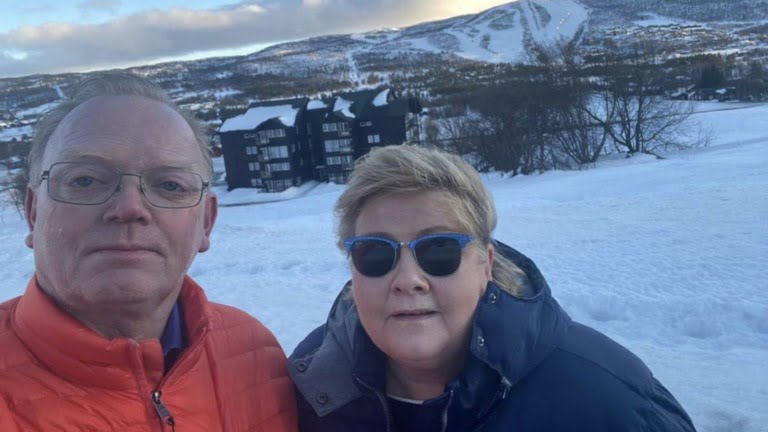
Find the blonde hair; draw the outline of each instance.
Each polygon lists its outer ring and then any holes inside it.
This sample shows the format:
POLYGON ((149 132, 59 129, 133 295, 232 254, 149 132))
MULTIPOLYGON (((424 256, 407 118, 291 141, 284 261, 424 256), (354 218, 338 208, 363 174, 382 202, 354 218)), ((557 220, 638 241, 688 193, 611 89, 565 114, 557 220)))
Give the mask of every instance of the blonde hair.
POLYGON ((345 190, 336 202, 335 211, 338 220, 337 233, 338 247, 343 250, 343 239, 354 236, 357 219, 366 203, 372 198, 391 194, 429 192, 442 192, 447 200, 448 208, 452 209, 461 228, 474 236, 484 246, 491 245, 495 249, 492 278, 500 287, 514 295, 523 296, 525 288, 520 282, 523 272, 511 261, 501 254, 491 238, 497 222, 497 215, 492 196, 475 170, 458 156, 435 149, 421 146, 402 145, 376 148, 356 162, 355 169, 345 190))
POLYGON ((163 89, 156 84, 144 78, 126 72, 105 72, 92 75, 81 81, 68 91, 69 96, 45 114, 35 125, 35 132, 30 153, 28 158, 30 171, 30 183, 38 184, 42 170, 41 164, 46 147, 50 138, 63 119, 76 108, 88 100, 101 96, 137 96, 159 102, 173 109, 182 117, 192 130, 203 157, 208 173, 208 179, 212 176, 213 168, 207 133, 203 125, 190 114, 180 109, 163 89))

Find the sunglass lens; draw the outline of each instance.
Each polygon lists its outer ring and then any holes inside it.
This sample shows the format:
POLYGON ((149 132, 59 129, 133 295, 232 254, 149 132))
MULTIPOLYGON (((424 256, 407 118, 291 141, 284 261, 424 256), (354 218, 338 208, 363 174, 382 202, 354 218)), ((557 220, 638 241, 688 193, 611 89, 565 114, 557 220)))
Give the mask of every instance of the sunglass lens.
POLYGON ((390 271, 395 261, 395 249, 385 241, 372 239, 358 240, 352 246, 350 253, 354 266, 361 274, 371 277, 379 277, 384 275, 390 271))
POLYGON ((454 238, 446 237, 434 237, 420 241, 415 247, 415 254, 418 261, 423 270, 429 274, 435 276, 446 276, 455 272, 460 266, 462 250, 458 240, 454 238))

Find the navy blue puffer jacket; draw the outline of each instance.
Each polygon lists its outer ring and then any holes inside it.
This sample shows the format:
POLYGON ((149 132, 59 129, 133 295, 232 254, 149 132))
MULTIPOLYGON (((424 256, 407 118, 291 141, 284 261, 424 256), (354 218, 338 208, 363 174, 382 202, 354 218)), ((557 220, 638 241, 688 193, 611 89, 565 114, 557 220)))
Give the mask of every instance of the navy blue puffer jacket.
MULTIPOLYGON (((525 273, 536 295, 531 298, 517 299, 491 282, 481 298, 475 315, 469 356, 461 373, 446 386, 442 401, 445 406, 441 431, 605 432, 634 431, 695 431, 692 421, 675 399, 638 358, 622 346, 595 330, 571 320, 552 297, 548 285, 533 262, 515 250, 502 245, 502 253, 512 259, 525 273)), ((331 310, 326 324, 313 331, 296 349, 289 359, 289 371, 298 391, 300 427, 303 432, 326 431, 376 431, 397 432, 393 426, 384 391, 385 356, 372 342, 361 325, 354 305, 342 291, 331 310)))

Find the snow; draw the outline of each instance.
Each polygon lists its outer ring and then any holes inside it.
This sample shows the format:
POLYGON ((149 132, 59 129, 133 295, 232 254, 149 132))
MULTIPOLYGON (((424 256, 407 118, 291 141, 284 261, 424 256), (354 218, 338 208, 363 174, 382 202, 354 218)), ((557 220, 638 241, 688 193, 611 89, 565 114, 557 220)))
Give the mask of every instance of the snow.
POLYGON ((356 50, 353 49, 346 52, 346 58, 349 69, 349 78, 350 82, 354 84, 358 84, 362 82, 358 68, 354 57, 356 50))
POLYGON ((218 132, 242 131, 254 129, 266 121, 273 119, 278 119, 281 123, 287 127, 293 127, 299 110, 298 108, 294 108, 290 105, 278 105, 280 106, 258 107, 249 108, 244 114, 225 120, 218 132))
POLYGON ((372 103, 373 103, 374 106, 379 107, 383 106, 388 104, 387 100, 389 96, 391 89, 385 89, 376 96, 372 103))
POLYGON ((213 92, 213 96, 217 99, 222 99, 226 97, 235 95, 243 93, 242 92, 242 91, 229 88, 224 89, 218 90, 213 92))
POLYGON ((46 112, 54 107, 59 104, 59 101, 55 101, 53 102, 47 103, 36 107, 16 112, 15 115, 18 118, 23 118, 27 116, 34 115, 38 115, 42 114, 46 112))
POLYGON ((26 135, 31 136, 33 131, 32 126, 23 126, 21 127, 12 128, 6 129, 0 129, 0 141, 10 140, 14 138, 21 139, 22 135, 26 135))
POLYGON ((571 40, 575 36, 579 29, 588 19, 588 12, 580 3, 570 0, 551 0, 538 2, 539 6, 545 8, 551 19, 546 23, 541 14, 533 7, 531 2, 520 3, 522 9, 528 20, 531 36, 537 44, 545 46, 553 44, 561 40, 571 40))
POLYGON ((313 100, 315 99, 308 101, 307 108, 309 110, 323 109, 328 108, 326 104, 320 100, 313 100))
MULTIPOLYGON (((494 236, 527 254, 540 266, 556 297, 573 318, 602 331, 638 354, 688 411, 700 432, 765 432, 768 419, 768 278, 768 232, 765 221, 768 207, 768 104, 724 111, 707 110, 724 104, 700 104, 692 119, 710 126, 715 134, 710 146, 667 155, 663 161, 651 157, 613 158, 599 162, 593 169, 507 178, 493 173, 483 176, 495 198, 500 220, 494 236)), ((216 189, 223 204, 295 197, 289 200, 245 206, 221 207, 209 251, 197 257, 189 272, 205 288, 211 300, 236 306, 261 319, 275 334, 288 354, 311 329, 323 323, 336 294, 350 276, 346 258, 335 248, 333 206, 344 187, 332 184, 312 184, 277 194, 216 189)), ((26 224, 12 208, 0 209, 0 291, 0 301, 22 294, 33 269, 33 252, 25 247, 26 224)))
POLYGON ((355 115, 349 110, 353 102, 340 97, 337 97, 334 104, 333 112, 341 112, 345 117, 350 118, 355 118, 355 115))
POLYGON ((490 62, 507 62, 514 63, 528 61, 526 45, 532 43, 544 46, 551 46, 563 40, 572 40, 588 19, 588 11, 578 2, 571 0, 550 0, 533 2, 529 1, 511 3, 491 9, 462 23, 455 24, 450 28, 434 34, 429 38, 419 37, 395 39, 399 42, 406 42, 411 49, 435 52, 451 51, 457 55, 465 58, 490 62))

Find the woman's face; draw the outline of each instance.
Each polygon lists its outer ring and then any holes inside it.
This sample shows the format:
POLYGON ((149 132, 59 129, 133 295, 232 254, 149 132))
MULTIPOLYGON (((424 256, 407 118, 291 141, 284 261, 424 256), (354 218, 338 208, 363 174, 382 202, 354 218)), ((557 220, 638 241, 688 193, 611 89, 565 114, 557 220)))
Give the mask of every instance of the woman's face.
MULTIPOLYGON (((473 316, 479 300, 490 278, 493 255, 491 246, 478 248, 476 242, 471 242, 463 249, 459 268, 452 275, 437 277, 426 273, 419 265, 408 246, 401 246, 396 266, 382 277, 367 277, 352 267, 353 294, 362 324, 374 343, 392 360, 405 366, 429 369, 462 357, 468 347, 473 316)), ((367 202, 357 220, 355 228, 355 236, 381 236, 400 242, 409 242, 424 235, 438 233, 466 233, 461 230, 442 192, 422 192, 375 197, 367 202)))

